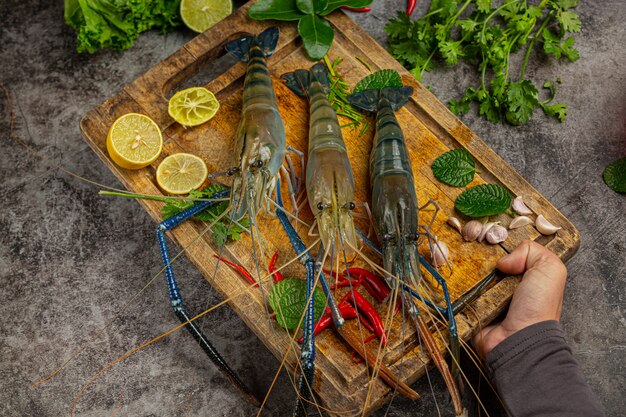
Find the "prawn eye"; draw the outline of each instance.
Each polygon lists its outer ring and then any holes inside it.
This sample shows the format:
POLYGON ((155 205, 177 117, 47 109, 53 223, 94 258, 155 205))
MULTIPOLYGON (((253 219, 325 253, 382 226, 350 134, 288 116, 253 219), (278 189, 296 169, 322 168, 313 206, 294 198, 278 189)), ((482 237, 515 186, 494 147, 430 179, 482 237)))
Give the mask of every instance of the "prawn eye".
POLYGON ((259 159, 259 160, 256 161, 252 163, 252 166, 258 168, 264 167, 263 166, 263 161, 259 159))
POLYGON ((408 240, 417 240, 419 237, 418 233, 412 232, 410 233, 408 233, 406 237, 407 237, 408 240))
POLYGON ((349 204, 349 208, 350 210, 354 210, 356 206, 354 202, 350 202, 349 204))
POLYGON ((319 202, 317 205, 317 209, 321 211, 322 210, 326 207, 325 206, 322 202, 319 202))
POLYGON ((226 171, 226 175, 228 176, 232 176, 239 171, 239 168, 235 167, 231 167, 226 171))

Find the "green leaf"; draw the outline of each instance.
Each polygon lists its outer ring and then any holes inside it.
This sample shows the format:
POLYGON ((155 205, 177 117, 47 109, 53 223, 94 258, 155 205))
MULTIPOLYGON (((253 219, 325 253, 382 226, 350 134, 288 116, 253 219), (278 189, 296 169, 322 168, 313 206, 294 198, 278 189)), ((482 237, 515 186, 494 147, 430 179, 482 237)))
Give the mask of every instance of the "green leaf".
POLYGON ((544 51, 548 54, 554 55, 556 59, 560 59, 562 55, 566 57, 573 62, 579 59, 579 52, 573 47, 575 41, 573 37, 570 37, 561 42, 560 37, 548 30, 543 30, 543 38, 544 42, 543 47, 544 51))
POLYGON ((501 186, 494 184, 482 184, 468 189, 458 196, 455 202, 455 208, 461 213, 470 217, 484 217, 497 215, 507 210, 511 203, 511 197, 509 192, 501 186))
POLYGON ((573 33, 581 31, 581 22, 579 17, 577 13, 569 11, 562 11, 557 14, 556 17, 557 20, 560 24, 563 31, 573 33))
POLYGON ((301 18, 298 25, 298 31, 303 41, 304 47, 309 57, 313 60, 321 60, 328 51, 332 43, 334 36, 333 28, 327 20, 316 15, 312 14, 301 18))
POLYGON ((471 154, 466 149, 454 149, 441 155, 433 162, 432 167, 433 174, 439 181, 455 187, 464 187, 473 180, 475 172, 475 162, 471 154))
POLYGON ((458 116, 461 116, 467 113, 470 109, 469 104, 468 102, 463 100, 463 98, 460 102, 455 99, 451 99, 449 102, 449 108, 451 112, 458 116))
POLYGON ((329 14, 333 11, 343 6, 355 8, 361 8, 369 6, 373 0, 328 0, 327 6, 323 9, 316 9, 318 14, 321 16, 325 16, 329 14))
POLYGON ((402 80, 398 72, 392 69, 383 69, 369 75, 358 82, 353 91, 355 93, 370 89, 379 89, 387 87, 402 87, 403 85, 402 80))
POLYGON ((256 20, 268 20, 268 19, 284 21, 290 21, 299 20, 305 15, 299 10, 295 0, 260 0, 252 5, 248 11, 249 17, 256 20))
POLYGON ((561 103, 550 105, 541 103, 542 108, 544 112, 547 116, 556 118, 561 122, 563 122, 567 115, 567 104, 561 103))
POLYGON ((446 41, 439 43, 439 50, 448 65, 453 65, 457 63, 459 57, 464 55, 461 45, 461 41, 446 41))
POLYGON ((492 7, 492 0, 476 0, 476 7, 478 11, 485 13, 489 12, 492 7))
POLYGON ((626 157, 618 160, 608 165, 605 169, 603 173, 603 178, 606 184, 614 191, 621 193, 626 193, 626 157))
POLYGON ((315 11, 313 3, 313 0, 296 0, 296 5, 298 9, 299 10, 304 14, 313 14, 315 11))
POLYGON ((530 80, 522 80, 524 81, 510 83, 507 91, 506 116, 507 121, 514 125, 519 125, 528 121, 532 115, 535 108, 539 107, 538 92, 530 80))
MULTIPOLYGON (((287 278, 273 285, 268 300, 270 305, 276 314, 277 323, 283 328, 292 330, 297 328, 302 319, 307 304, 306 287, 306 283, 303 279, 287 278)), ((314 290, 314 321, 318 321, 324 310, 326 301, 323 292, 316 288, 314 290)))

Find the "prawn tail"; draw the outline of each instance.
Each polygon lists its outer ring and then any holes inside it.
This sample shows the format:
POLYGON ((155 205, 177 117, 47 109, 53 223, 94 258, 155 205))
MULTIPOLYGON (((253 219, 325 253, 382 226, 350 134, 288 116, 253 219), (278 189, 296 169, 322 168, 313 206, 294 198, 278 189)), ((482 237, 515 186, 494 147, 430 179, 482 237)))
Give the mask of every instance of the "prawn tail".
POLYGON ((323 63, 317 63, 309 70, 300 69, 290 73, 283 74, 282 78, 285 85, 296 94, 300 96, 307 96, 310 86, 315 82, 319 82, 319 83, 326 94, 330 91, 330 83, 328 70, 323 63))
POLYGON ((268 57, 272 55, 276 48, 279 36, 279 29, 276 27, 270 27, 259 34, 255 36, 245 36, 230 42, 225 46, 226 50, 235 56, 240 60, 244 62, 248 62, 250 58, 250 52, 255 46, 259 47, 264 57, 268 57))
POLYGON ((403 87, 387 87, 380 89, 371 89, 349 95, 348 98, 349 102, 355 107, 368 112, 375 113, 380 109, 383 103, 387 102, 392 107, 393 111, 396 111, 406 104, 412 95, 413 93, 413 88, 409 86, 405 86, 403 87))

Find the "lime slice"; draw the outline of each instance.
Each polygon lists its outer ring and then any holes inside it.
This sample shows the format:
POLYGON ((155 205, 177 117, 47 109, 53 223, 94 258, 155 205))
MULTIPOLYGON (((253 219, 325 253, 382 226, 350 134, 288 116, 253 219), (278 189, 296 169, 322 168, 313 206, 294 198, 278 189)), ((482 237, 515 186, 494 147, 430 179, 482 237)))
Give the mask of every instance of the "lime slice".
POLYGON ((196 32, 200 33, 210 28, 223 19, 232 13, 232 0, 182 0, 180 6, 180 11, 181 17, 186 26, 196 32))
POLYGON ((161 189, 170 194, 186 194, 195 189, 199 188, 207 178, 208 174, 208 170, 203 160, 195 155, 184 153, 178 153, 166 157, 159 165, 156 172, 156 180, 161 189))
POLYGON ((147 116, 136 113, 129 113, 120 117, 114 122, 109 131, 106 144, 109 155, 114 162, 120 167, 128 169, 139 169, 149 165, 157 159, 161 152, 163 144, 162 134, 157 124, 147 116))
POLYGON ((201 87, 193 87, 178 92, 172 96, 169 101, 168 112, 173 119, 184 126, 196 126, 209 120, 215 115, 219 108, 219 103, 214 94, 205 88, 201 87))

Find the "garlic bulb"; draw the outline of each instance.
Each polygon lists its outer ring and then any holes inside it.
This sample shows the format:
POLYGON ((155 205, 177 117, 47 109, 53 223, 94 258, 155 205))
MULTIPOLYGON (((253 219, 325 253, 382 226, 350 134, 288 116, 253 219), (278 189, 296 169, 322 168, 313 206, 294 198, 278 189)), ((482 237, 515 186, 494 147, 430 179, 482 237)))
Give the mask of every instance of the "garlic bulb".
POLYGON ((447 221, 448 224, 460 233, 462 233, 462 226, 459 219, 455 217, 449 217, 447 221))
POLYGON ((491 222, 484 224, 480 233, 477 239, 479 243, 483 241, 485 237, 487 232, 493 227, 496 225, 497 225, 501 222, 491 222))
POLYGON ((540 233, 544 235, 552 235, 562 228, 558 227, 549 222, 543 215, 539 215, 535 222, 535 226, 540 233))
POLYGON ((509 229, 514 229, 522 227, 533 223, 532 219, 526 216, 518 216, 513 219, 509 225, 509 229))
POLYGON ((435 241, 431 248, 431 256, 434 268, 437 268, 446 264, 449 256, 449 250, 447 246, 444 242, 440 241, 435 241))
POLYGON ((486 234, 485 237, 488 243, 495 244, 505 241, 508 237, 507 229, 499 225, 495 225, 489 229, 486 234))
POLYGON ((517 214, 522 215, 529 215, 533 213, 527 206, 524 202, 522 196, 517 196, 514 200, 512 204, 512 208, 517 214))
POLYGON ((462 230, 462 234, 465 241, 472 241, 476 240, 482 231, 483 225, 480 221, 472 220, 465 224, 462 230))

